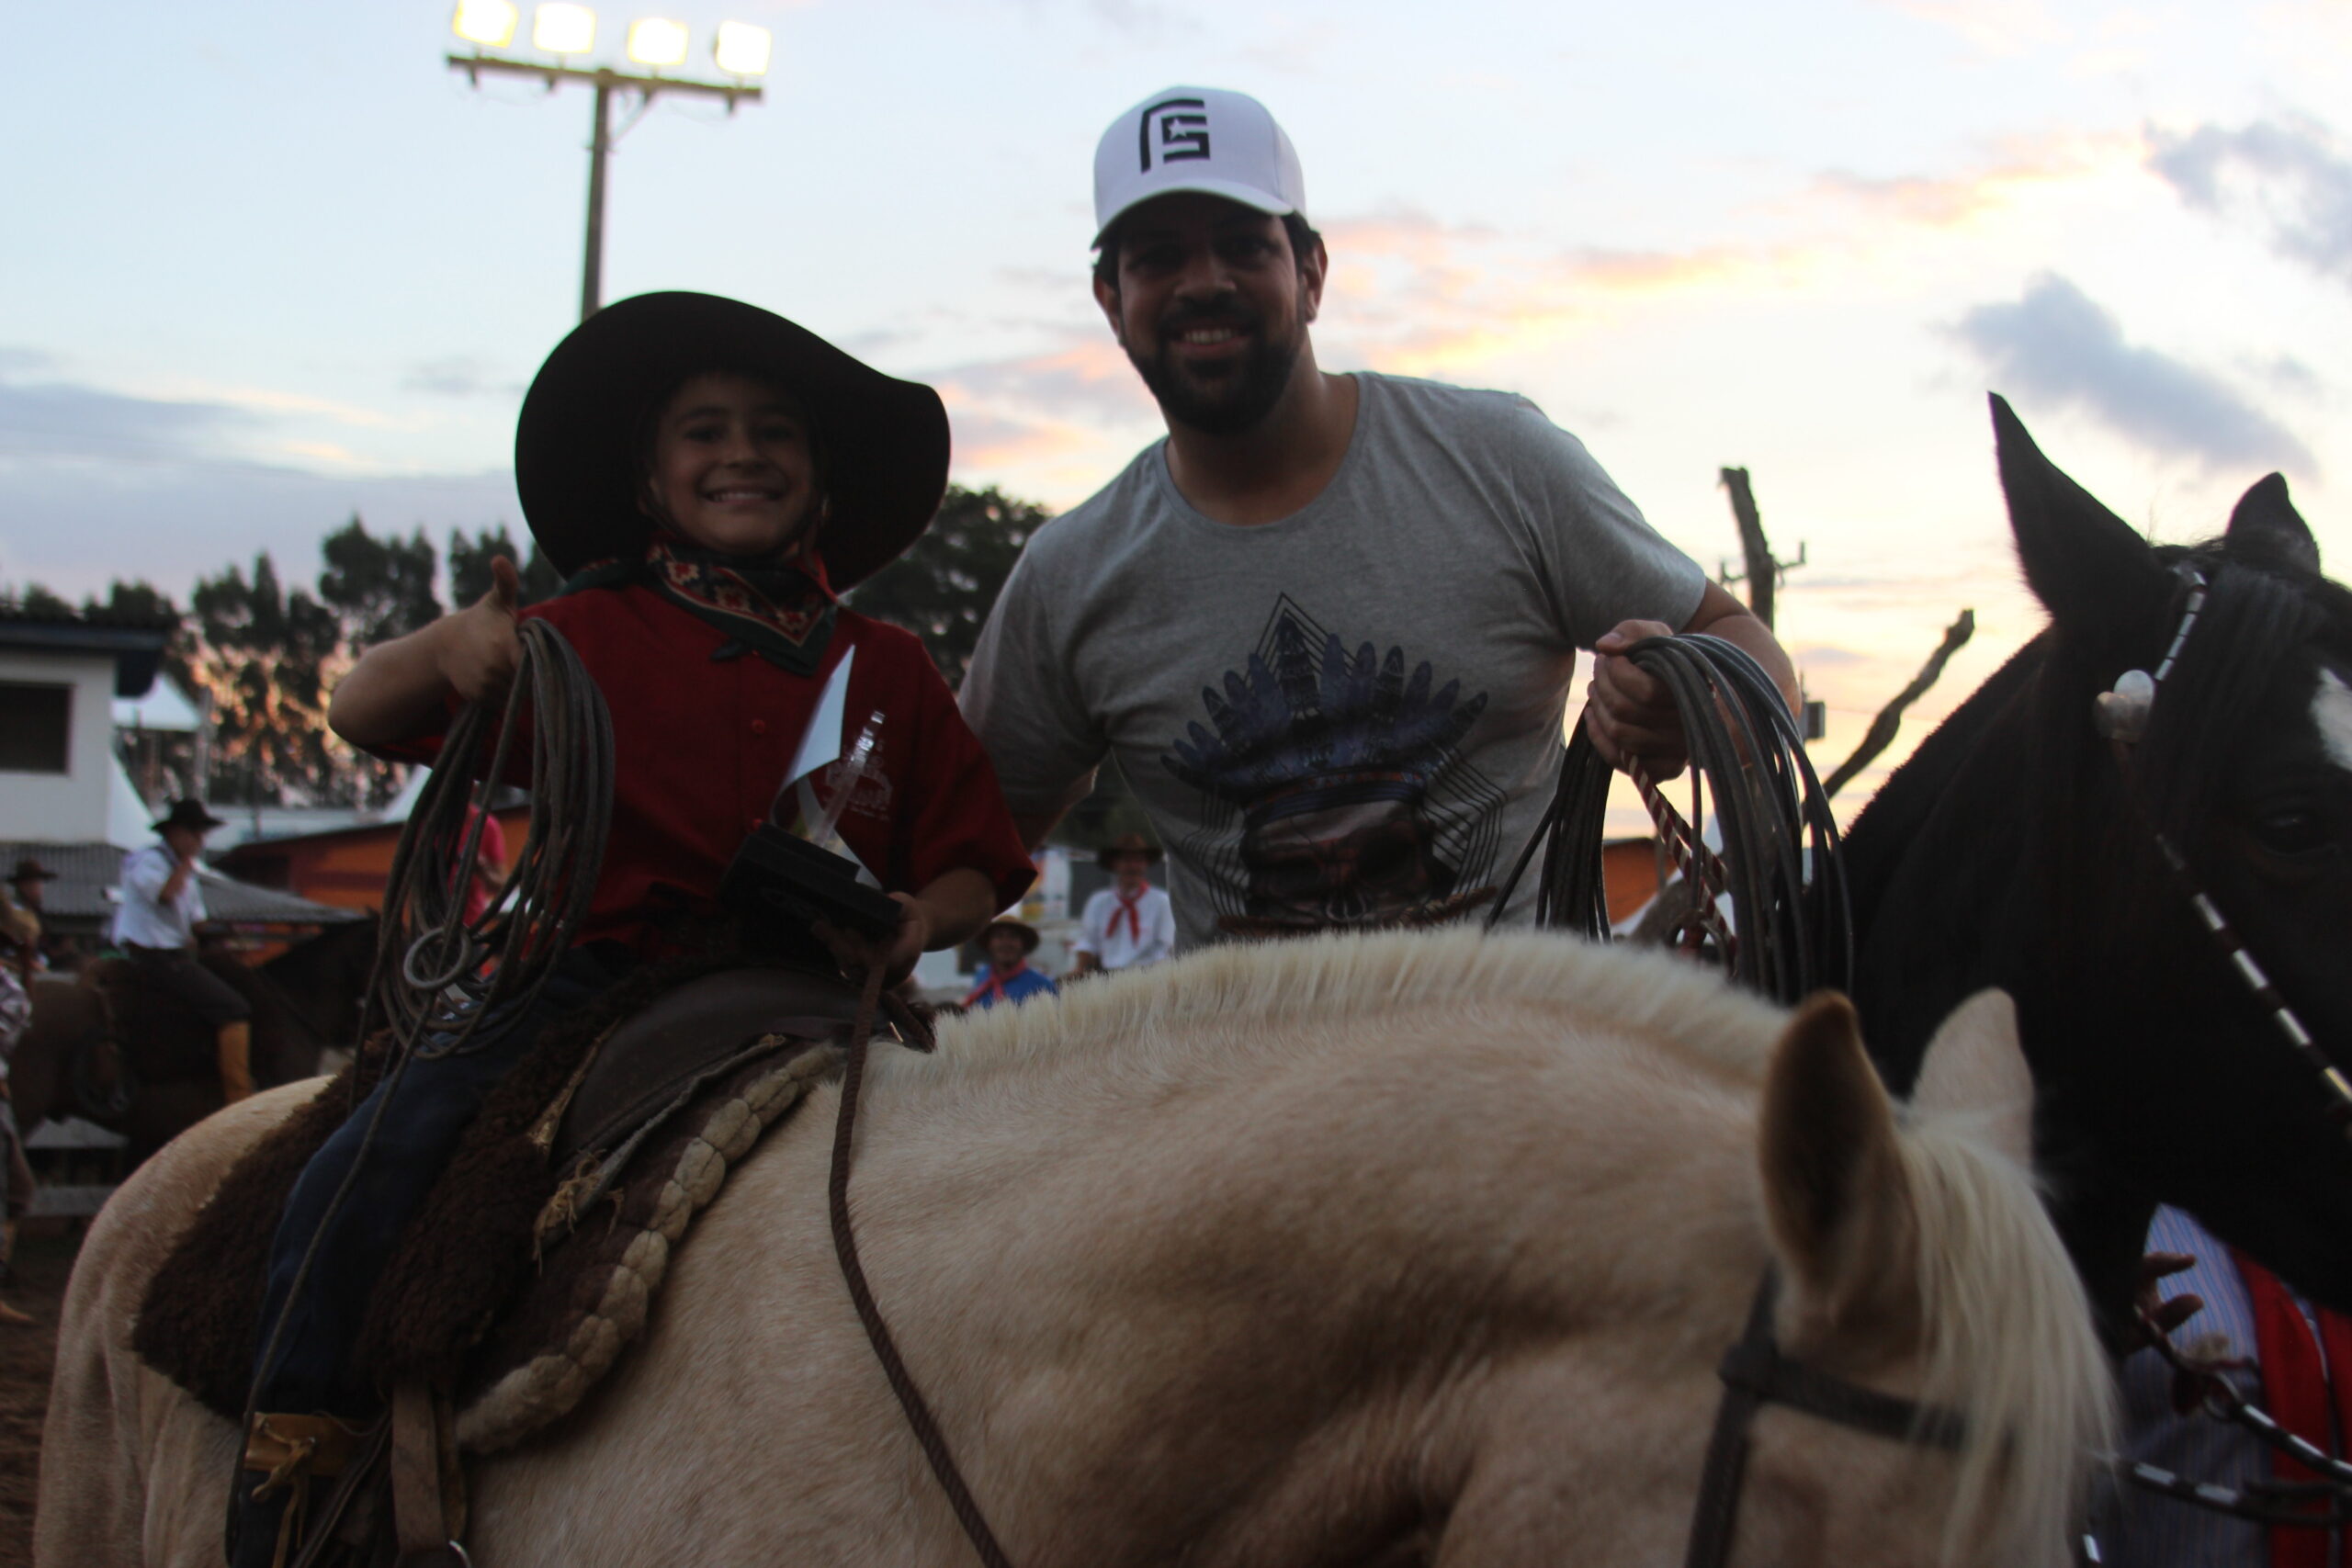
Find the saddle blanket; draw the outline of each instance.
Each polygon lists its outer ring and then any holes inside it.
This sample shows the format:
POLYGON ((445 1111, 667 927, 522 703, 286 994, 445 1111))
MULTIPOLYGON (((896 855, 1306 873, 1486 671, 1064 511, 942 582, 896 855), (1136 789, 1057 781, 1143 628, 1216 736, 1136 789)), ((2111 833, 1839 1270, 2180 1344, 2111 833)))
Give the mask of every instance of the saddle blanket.
MULTIPOLYGON (((357 1366, 381 1389, 414 1381, 455 1393, 458 1446, 480 1454, 508 1447, 570 1413, 641 1330, 672 1255, 734 1166, 841 1063, 857 997, 838 977, 702 962, 631 977, 580 1015, 551 1026, 496 1089, 396 1248, 360 1337, 357 1366)), ((132 1337, 141 1358, 230 1420, 242 1418, 257 1337, 266 1262, 277 1217, 300 1171, 384 1069, 384 1051, 373 1047, 245 1155, 195 1220, 150 1283, 132 1337)))

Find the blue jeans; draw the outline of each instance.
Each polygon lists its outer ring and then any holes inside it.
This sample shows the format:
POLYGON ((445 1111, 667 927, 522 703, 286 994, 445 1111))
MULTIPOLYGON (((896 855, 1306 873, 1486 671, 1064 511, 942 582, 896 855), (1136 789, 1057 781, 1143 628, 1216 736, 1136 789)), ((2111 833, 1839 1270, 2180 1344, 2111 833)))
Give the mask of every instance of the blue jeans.
POLYGON ((254 1407, 258 1412, 326 1413, 355 1421, 371 1416, 382 1401, 349 1364, 379 1273, 491 1091, 550 1023, 582 1008, 621 976, 585 949, 572 950, 528 1011, 508 1021, 486 1022, 462 1055, 412 1060, 397 1083, 380 1082, 312 1157, 291 1190, 272 1246, 257 1350, 254 1407), (283 1313, 287 1316, 273 1366, 257 1364, 283 1313), (356 1163, 360 1170, 339 1211, 327 1213, 334 1195, 356 1163), (288 1310, 294 1280, 317 1239, 304 1290, 288 1310), (390 1099, 362 1162, 361 1147, 389 1091, 390 1099))

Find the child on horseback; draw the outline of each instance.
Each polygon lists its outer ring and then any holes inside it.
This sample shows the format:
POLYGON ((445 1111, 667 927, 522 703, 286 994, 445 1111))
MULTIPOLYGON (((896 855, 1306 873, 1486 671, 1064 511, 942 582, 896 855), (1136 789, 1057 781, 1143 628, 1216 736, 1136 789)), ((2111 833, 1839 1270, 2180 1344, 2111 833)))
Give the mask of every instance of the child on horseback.
MULTIPOLYGON (((458 703, 504 693, 520 660, 517 617, 544 617, 571 643, 609 705, 615 744, 611 833, 585 924, 538 1004, 477 1050, 411 1061, 361 1162, 365 1101, 313 1159, 292 1191, 273 1247, 262 1334, 279 1348, 255 1373, 255 1438, 239 1489, 238 1568, 268 1564, 291 1545, 287 1485, 256 1484, 270 1452, 263 1423, 365 1419, 379 1401, 347 1365, 376 1274, 488 1092, 552 1019, 575 1010, 633 968, 692 952, 695 932, 719 919, 719 882, 745 838, 767 819, 830 682, 847 666, 847 714, 886 716, 869 773, 853 776, 838 830, 850 852, 902 908, 881 960, 894 981, 925 951, 962 943, 1024 890, 1034 873, 989 763, 918 639, 842 606, 837 593, 895 559, 927 528, 945 483, 949 432, 933 389, 885 377, 786 320, 739 301, 669 292, 618 302, 582 322, 550 355, 528 391, 518 423, 515 470, 525 513, 542 551, 571 579, 559 598, 518 611, 513 563, 498 561, 494 588, 475 605, 367 653, 334 693, 330 721, 351 742, 390 756, 427 754, 458 703), (300 1298, 290 1291, 306 1253, 315 1256, 300 1298), (356 1163, 360 1171, 339 1208, 332 1200, 356 1163)), ((831 806, 822 775, 805 786, 831 806)))

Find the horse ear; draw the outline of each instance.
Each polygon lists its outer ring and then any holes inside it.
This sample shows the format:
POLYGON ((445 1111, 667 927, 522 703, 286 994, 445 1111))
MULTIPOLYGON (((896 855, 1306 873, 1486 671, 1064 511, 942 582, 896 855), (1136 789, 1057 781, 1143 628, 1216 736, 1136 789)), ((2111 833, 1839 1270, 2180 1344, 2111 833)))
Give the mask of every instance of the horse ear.
POLYGON ((1977 1125, 1994 1147, 2023 1167, 2031 1168, 2034 1082, 2020 1044, 2015 1005, 2007 992, 1996 987, 1980 991, 1959 1006, 1940 1025, 1927 1050, 1911 1102, 1916 1111, 1937 1116, 1966 1119, 1977 1125))
POLYGON ((2223 537, 2225 553, 2260 562, 2286 564, 2315 574, 2320 570, 2320 553, 2315 538, 2291 502, 2284 475, 2274 472, 2252 486, 2234 508, 2223 537))
POLYGON ((2120 628, 2154 603, 2168 602, 2173 583, 2143 537, 2047 459, 2007 401, 1996 394, 1990 397, 1999 472, 2020 560, 2029 584, 2063 631, 2096 637, 2120 628))
POLYGON ((1767 1217, 1785 1269, 1801 1297, 1836 1326, 1851 1327, 1910 1300, 1912 1223, 1891 1103, 1862 1047, 1857 1015, 1845 997, 1824 991, 1802 1003, 1774 1050, 1764 1089, 1759 1148, 1767 1217))

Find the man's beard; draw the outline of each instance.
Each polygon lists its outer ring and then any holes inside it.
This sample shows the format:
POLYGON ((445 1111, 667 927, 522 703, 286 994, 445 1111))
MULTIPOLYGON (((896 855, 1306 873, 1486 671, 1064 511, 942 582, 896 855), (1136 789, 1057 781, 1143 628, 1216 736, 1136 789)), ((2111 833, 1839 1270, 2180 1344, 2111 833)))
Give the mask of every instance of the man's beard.
POLYGON ((1158 354, 1147 359, 1130 345, 1127 355, 1169 420, 1210 434, 1226 435, 1244 432, 1261 421, 1283 394, 1300 352, 1296 333, 1278 341, 1264 331, 1263 316, 1242 308, 1174 312, 1159 326, 1158 354), (1236 370, 1210 378, 1196 377, 1180 367, 1171 351, 1183 332, 1201 325, 1227 325, 1247 333, 1249 348, 1236 370))

